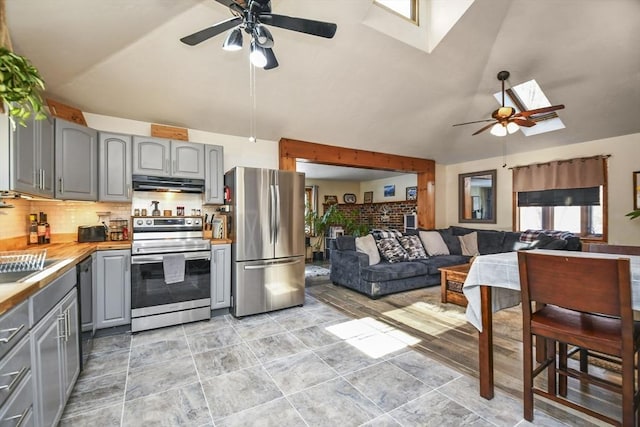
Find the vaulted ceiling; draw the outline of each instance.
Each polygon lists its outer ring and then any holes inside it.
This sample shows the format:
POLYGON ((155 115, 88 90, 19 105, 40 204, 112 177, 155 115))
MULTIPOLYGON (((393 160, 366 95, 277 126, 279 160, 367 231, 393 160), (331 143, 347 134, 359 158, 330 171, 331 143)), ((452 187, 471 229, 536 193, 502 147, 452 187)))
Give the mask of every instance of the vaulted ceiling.
MULTIPOLYGON (((280 66, 270 71, 255 70, 255 118, 258 139, 278 141, 281 137, 430 159, 447 164, 502 155, 504 140, 508 154, 640 132, 640 0, 476 0, 430 54, 362 24, 372 5, 371 0, 272 0, 273 13, 338 23, 338 31, 332 40, 271 27, 280 66), (521 131, 501 139, 488 133, 471 136, 483 124, 453 127, 455 123, 488 118, 498 105, 492 94, 501 88, 495 75, 501 70, 510 70, 509 86, 536 78, 552 104, 566 104, 559 114, 567 129, 525 138, 521 131)), ((191 48, 178 39, 231 16, 227 8, 212 0, 7 0, 7 17, 14 50, 30 58, 47 82, 46 96, 93 113, 248 137, 252 109, 247 46, 241 53, 221 50, 224 34, 191 48)))

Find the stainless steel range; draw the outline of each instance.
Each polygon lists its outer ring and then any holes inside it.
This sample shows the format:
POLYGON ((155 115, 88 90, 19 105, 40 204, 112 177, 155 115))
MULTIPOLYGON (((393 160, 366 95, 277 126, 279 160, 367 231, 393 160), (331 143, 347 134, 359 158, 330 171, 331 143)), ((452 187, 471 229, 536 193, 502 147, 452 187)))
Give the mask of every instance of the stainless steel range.
POLYGON ((211 250, 210 241, 203 238, 203 221, 201 217, 133 217, 131 285, 132 322, 131 327, 133 332, 206 319, 210 318, 211 308, 210 270, 211 250))

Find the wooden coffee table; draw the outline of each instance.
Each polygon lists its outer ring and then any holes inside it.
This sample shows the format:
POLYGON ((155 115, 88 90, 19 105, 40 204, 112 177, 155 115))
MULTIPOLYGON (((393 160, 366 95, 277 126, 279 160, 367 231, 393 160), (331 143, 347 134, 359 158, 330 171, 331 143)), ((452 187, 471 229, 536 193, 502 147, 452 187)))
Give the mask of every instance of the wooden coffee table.
POLYGON ((462 288, 470 268, 471 264, 463 264, 439 268, 441 275, 441 301, 444 303, 451 303, 465 307, 467 306, 467 301, 462 291, 462 288))

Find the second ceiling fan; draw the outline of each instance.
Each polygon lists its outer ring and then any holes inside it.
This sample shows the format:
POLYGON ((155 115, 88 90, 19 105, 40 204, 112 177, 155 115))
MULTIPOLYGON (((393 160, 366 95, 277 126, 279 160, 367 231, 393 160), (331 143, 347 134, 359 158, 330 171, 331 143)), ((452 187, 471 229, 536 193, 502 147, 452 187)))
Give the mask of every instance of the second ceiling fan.
POLYGON ((491 133, 497 136, 504 136, 508 133, 513 133, 517 131, 520 126, 527 127, 531 127, 536 125, 536 119, 530 116, 552 112, 566 107, 562 104, 535 109, 517 112, 515 108, 505 106, 505 82, 511 74, 507 71, 500 71, 497 75, 498 80, 502 82, 502 100, 501 107, 496 110, 492 113, 492 119, 488 119, 456 124, 452 126, 459 126, 478 123, 491 122, 471 135, 477 135, 491 128, 491 133))
POLYGON ((251 36, 251 52, 250 57, 253 64, 266 70, 278 67, 278 62, 272 49, 274 42, 272 35, 265 25, 269 25, 289 30, 326 38, 333 38, 337 29, 337 24, 274 14, 271 14, 271 0, 214 0, 230 9, 234 17, 221 22, 180 39, 185 44, 194 46, 227 30, 233 29, 228 35, 223 45, 224 50, 239 50, 242 46, 242 29, 251 36))

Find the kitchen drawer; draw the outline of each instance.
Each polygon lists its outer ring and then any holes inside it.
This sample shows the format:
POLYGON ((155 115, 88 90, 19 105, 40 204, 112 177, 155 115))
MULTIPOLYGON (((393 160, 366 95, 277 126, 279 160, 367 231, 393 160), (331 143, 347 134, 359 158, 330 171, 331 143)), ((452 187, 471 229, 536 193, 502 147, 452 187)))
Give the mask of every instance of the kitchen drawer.
POLYGON ((32 327, 40 321, 76 284, 77 280, 76 268, 73 268, 29 298, 30 310, 31 317, 29 326, 32 327))
POLYGON ((0 425, 28 427, 35 425, 35 421, 33 415, 33 390, 31 373, 28 373, 15 392, 0 410, 0 425))
POLYGON ((0 317, 0 359, 11 350, 20 340, 24 336, 28 333, 29 327, 29 307, 27 301, 24 302, 15 307, 11 310, 0 317))
POLYGON ((23 379, 30 373, 31 368, 30 345, 29 336, 22 339, 18 345, 9 353, 4 357, 0 363, 0 406, 15 392, 23 379))

